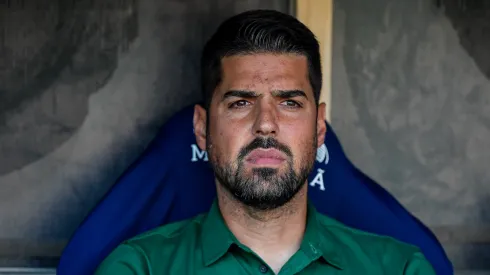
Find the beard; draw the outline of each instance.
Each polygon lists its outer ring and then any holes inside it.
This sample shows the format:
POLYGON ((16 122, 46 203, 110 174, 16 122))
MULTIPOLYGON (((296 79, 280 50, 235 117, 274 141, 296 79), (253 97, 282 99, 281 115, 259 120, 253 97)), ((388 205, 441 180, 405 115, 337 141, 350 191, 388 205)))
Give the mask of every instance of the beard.
POLYGON ((276 209, 284 205, 292 199, 306 183, 308 176, 314 165, 317 140, 316 135, 314 135, 312 145, 305 149, 306 153, 299 163, 303 164, 297 173, 294 169, 293 161, 294 157, 288 146, 280 143, 275 139, 270 137, 257 137, 248 145, 241 149, 236 161, 228 162, 223 162, 218 155, 214 156, 208 142, 208 152, 212 166, 219 184, 231 194, 236 199, 242 203, 254 209, 263 211, 276 209), (259 148, 267 149, 273 148, 282 152, 287 156, 286 166, 283 172, 278 168, 267 168, 269 167, 253 168, 249 174, 244 167, 246 156, 252 151, 259 148))

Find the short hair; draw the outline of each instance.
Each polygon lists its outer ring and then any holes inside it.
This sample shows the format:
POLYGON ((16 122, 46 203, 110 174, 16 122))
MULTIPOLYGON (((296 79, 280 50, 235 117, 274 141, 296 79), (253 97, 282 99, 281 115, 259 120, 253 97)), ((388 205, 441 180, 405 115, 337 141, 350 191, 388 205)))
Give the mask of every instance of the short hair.
POLYGON ((322 84, 322 71, 319 44, 314 34, 302 23, 293 16, 275 10, 250 10, 231 17, 223 22, 205 45, 201 57, 201 86, 203 94, 204 108, 209 108, 214 91, 221 81, 222 77, 222 71, 221 62, 222 58, 236 55, 265 53, 284 54, 290 53, 302 55, 307 58, 309 79, 318 106, 322 84))

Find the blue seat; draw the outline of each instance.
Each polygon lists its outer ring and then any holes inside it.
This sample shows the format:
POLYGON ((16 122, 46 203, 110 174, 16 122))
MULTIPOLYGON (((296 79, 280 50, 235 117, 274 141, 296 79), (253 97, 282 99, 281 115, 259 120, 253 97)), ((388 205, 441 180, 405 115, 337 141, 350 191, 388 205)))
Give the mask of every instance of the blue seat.
MULTIPOLYGON (((207 212, 215 196, 214 176, 205 152, 198 149, 193 132, 193 107, 189 106, 178 113, 167 122, 153 142, 134 164, 130 167, 87 217, 74 234, 62 254, 58 268, 57 275, 85 275, 92 274, 100 262, 122 241, 161 225, 189 218, 202 213, 207 212)), ((396 199, 380 186, 352 165, 345 155, 339 142, 331 126, 327 124, 328 129, 324 145, 318 150, 314 168, 309 177, 309 197, 319 211, 352 227, 379 234, 391 236, 399 240, 416 245, 420 248, 439 274, 453 274, 452 266, 443 249, 431 231, 399 204, 396 199)))

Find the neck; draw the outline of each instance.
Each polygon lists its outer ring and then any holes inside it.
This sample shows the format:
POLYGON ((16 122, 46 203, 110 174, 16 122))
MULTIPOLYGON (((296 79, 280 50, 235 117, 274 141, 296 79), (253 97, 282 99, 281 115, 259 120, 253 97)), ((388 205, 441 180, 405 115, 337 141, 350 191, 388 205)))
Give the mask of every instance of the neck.
POLYGON ((245 205, 238 201, 218 184, 218 201, 219 207, 225 222, 230 230, 239 241, 248 247, 264 260, 277 274, 280 269, 295 252, 299 249, 304 233, 306 225, 307 209, 307 184, 297 193, 293 199, 283 206, 276 209, 264 211, 258 210, 245 205))

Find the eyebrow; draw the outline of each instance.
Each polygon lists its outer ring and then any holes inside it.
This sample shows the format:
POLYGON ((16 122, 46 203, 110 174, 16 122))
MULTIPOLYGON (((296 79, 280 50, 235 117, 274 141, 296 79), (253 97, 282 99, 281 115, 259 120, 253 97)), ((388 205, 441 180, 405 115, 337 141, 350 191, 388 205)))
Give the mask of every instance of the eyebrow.
MULTIPOLYGON (((284 99, 298 97, 303 97, 308 98, 305 92, 300 90, 278 90, 272 92, 272 96, 282 98, 284 99)), ((224 94, 222 100, 224 100, 231 97, 250 98, 255 98, 259 96, 260 95, 253 91, 241 90, 230 90, 224 94)))
POLYGON ((272 91, 274 92, 272 93, 275 97, 279 97, 284 99, 288 98, 299 97, 303 97, 307 99, 308 98, 305 92, 300 90, 280 90, 276 91, 272 91))
POLYGON ((224 94, 222 100, 232 97, 251 98, 259 97, 258 96, 258 94, 256 92, 243 90, 230 90, 224 94))

